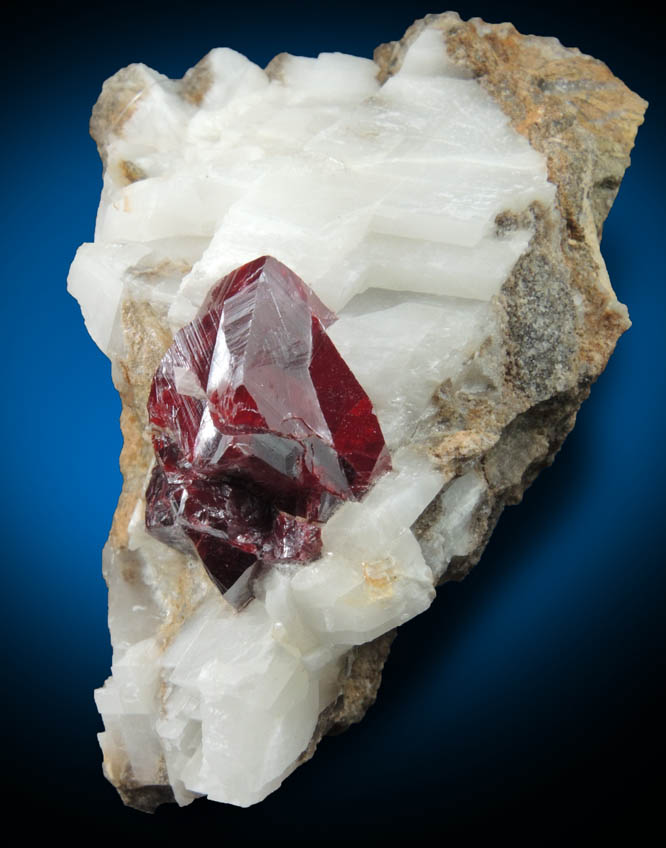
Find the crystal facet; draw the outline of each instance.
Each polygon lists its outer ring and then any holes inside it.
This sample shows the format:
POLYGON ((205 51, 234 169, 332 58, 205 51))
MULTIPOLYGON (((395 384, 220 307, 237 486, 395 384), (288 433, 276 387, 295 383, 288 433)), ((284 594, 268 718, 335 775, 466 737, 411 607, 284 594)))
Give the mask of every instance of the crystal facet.
MULTIPOLYGON (((157 459, 146 494, 146 527, 155 537, 185 552, 195 550, 222 592, 230 590, 251 566, 287 561, 308 562, 321 553, 320 526, 343 500, 358 500, 381 473, 390 469, 390 457, 370 400, 325 332, 336 319, 299 277, 277 260, 265 256, 246 264, 224 278, 211 290, 196 319, 177 333, 154 376, 148 407, 157 459)), ((252 596, 247 576, 227 598, 238 606, 252 596)))

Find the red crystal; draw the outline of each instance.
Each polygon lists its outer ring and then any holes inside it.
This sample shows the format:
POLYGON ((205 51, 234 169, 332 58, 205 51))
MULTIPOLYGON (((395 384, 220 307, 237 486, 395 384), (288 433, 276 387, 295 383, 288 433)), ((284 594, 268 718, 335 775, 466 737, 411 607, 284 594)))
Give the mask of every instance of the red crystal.
POLYGON ((154 375, 148 405, 157 460, 146 494, 146 527, 155 537, 185 552, 196 551, 217 586, 237 606, 251 598, 251 577, 261 566, 284 562, 309 562, 321 554, 321 525, 342 501, 360 499, 379 475, 390 468, 389 454, 370 400, 325 332, 336 318, 297 275, 272 257, 261 257, 232 272, 213 287, 195 320, 178 332, 154 375))

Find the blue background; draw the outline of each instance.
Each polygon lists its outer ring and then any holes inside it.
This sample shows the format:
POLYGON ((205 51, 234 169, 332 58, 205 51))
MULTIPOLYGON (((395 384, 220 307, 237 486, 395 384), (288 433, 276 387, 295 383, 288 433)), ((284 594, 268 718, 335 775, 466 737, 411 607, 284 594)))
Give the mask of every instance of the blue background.
POLYGON ((537 845, 557 830, 570 837, 629 828, 634 837, 656 816, 659 793, 655 769, 663 767, 664 645, 662 525, 664 370, 663 108, 660 102, 657 31, 634 2, 631 17, 607 9, 603 16, 568 0, 541 10, 531 3, 457 3, 461 16, 513 21, 520 31, 552 36, 606 61, 614 72, 651 104, 620 193, 607 223, 602 247, 614 286, 634 322, 595 387, 557 461, 528 491, 522 505, 506 510, 478 568, 461 584, 446 584, 430 611, 402 628, 386 668, 380 698, 361 725, 322 743, 316 756, 261 805, 245 810, 199 801, 187 808, 163 807, 153 817, 125 808, 102 775, 95 733, 101 728, 91 693, 108 675, 110 657, 100 556, 119 491, 119 401, 111 384, 109 364, 86 334, 77 304, 65 293, 67 270, 79 243, 91 240, 102 170, 86 125, 104 79, 134 60, 178 78, 213 46, 230 45, 263 66, 280 50, 308 56, 330 49, 370 56, 375 45, 399 37, 412 21, 437 7, 410 2, 238 4, 130 4, 120 0, 101 10, 57 4, 51 10, 25 4, 6 13, 2 157, 3 180, 4 350, 2 438, 4 464, 2 625, 5 796, 27 833, 41 821, 57 833, 201 839, 204 828, 223 839, 378 843, 393 835, 417 842, 459 836, 527 834, 537 845))

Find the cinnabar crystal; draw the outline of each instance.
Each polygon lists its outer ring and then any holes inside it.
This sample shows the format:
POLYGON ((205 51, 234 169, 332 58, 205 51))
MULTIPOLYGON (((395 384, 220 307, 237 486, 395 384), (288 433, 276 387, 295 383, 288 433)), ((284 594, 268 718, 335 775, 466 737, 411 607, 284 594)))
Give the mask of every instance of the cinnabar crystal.
POLYGON ((245 265, 225 277, 211 290, 196 319, 177 333, 154 375, 148 404, 156 461, 146 495, 146 526, 153 535, 181 551, 197 553, 214 581, 230 601, 239 607, 251 597, 251 577, 263 565, 285 562, 309 562, 321 553, 321 526, 342 501, 360 499, 379 475, 390 468, 390 458, 370 400, 325 332, 336 318, 297 275, 273 257, 262 257, 245 265))

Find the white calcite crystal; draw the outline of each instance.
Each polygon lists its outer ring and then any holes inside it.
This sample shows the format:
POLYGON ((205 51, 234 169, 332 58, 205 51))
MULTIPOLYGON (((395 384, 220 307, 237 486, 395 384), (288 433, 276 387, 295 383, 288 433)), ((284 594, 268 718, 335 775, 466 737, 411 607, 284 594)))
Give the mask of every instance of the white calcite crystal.
POLYGON ((538 471, 550 462, 574 422, 576 412, 629 320, 609 285, 598 243, 602 224, 617 191, 645 105, 600 63, 552 40, 521 36, 509 25, 491 26, 450 13, 414 23, 401 42, 381 46, 372 60, 332 52, 313 59, 281 54, 264 70, 230 48, 214 49, 178 82, 137 63, 106 81, 91 124, 105 166, 94 243, 81 245, 70 271, 69 290, 79 301, 90 335, 112 361, 114 380, 123 399, 124 487, 104 555, 113 655, 112 675, 95 695, 106 729, 100 736, 106 774, 129 804, 148 810, 169 799, 185 805, 200 795, 245 807, 261 800, 312 753, 323 733, 358 720, 374 698, 394 628, 427 609, 441 580, 461 578, 476 562, 505 503, 517 502, 538 471), (255 585, 255 599, 238 612, 224 600, 199 561, 149 536, 144 523, 146 485, 155 459, 145 407, 154 371, 177 330, 192 320, 213 285, 235 268, 262 255, 274 256, 301 277, 339 318, 328 333, 374 405, 393 463, 361 501, 343 503, 323 527, 323 556, 308 565, 286 563, 268 570, 255 585))

